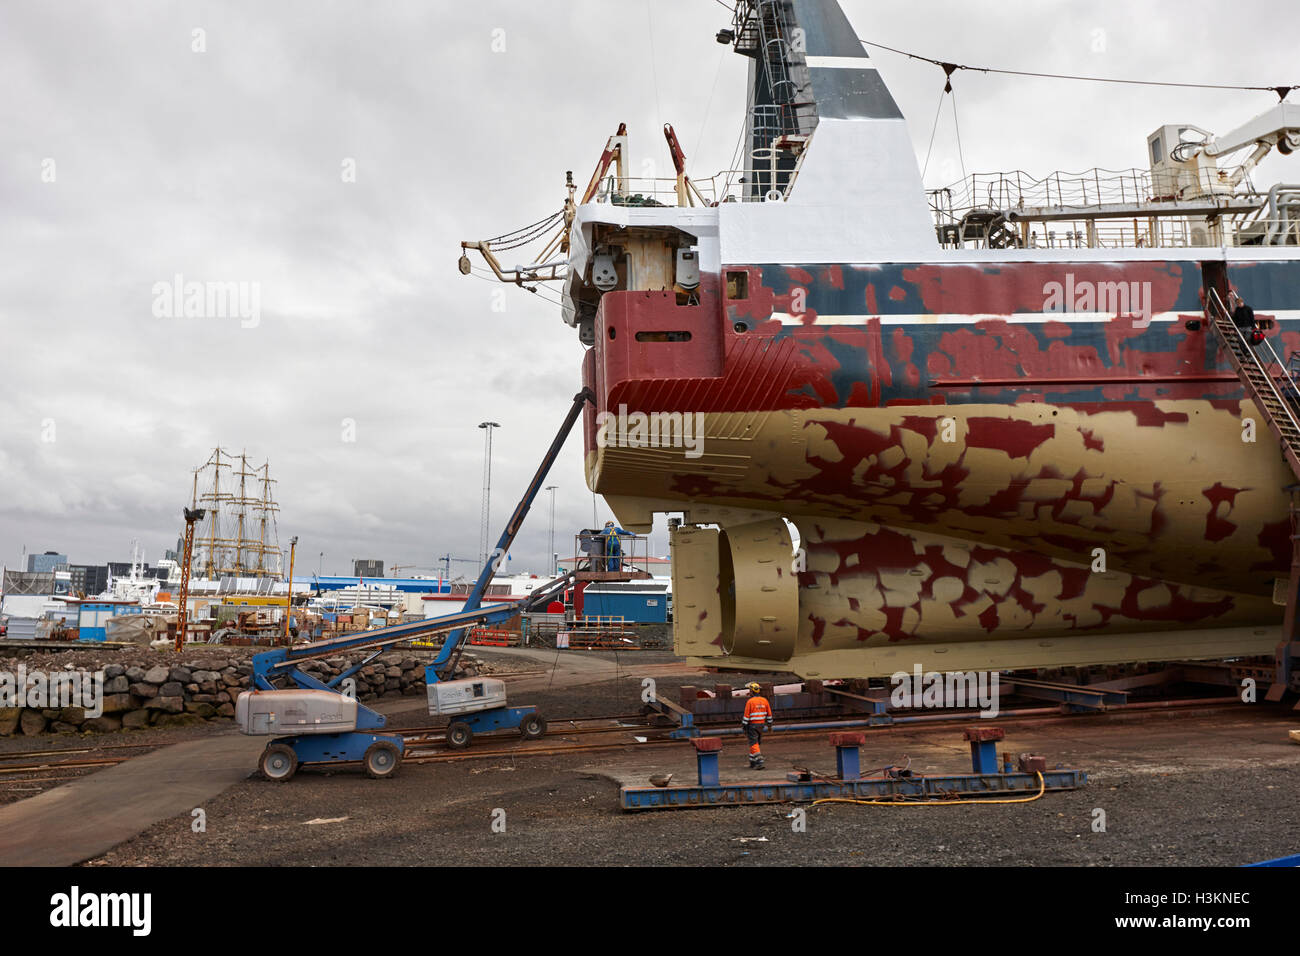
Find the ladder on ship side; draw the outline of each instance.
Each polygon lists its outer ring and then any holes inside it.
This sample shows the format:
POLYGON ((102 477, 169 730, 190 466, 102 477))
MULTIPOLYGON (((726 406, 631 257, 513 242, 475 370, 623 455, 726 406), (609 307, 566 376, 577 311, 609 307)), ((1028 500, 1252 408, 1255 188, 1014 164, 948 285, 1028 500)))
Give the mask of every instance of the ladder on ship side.
MULTIPOLYGON (((760 52, 763 61, 773 103, 779 106, 788 107, 794 102, 796 87, 788 72, 790 52, 781 0, 759 0, 756 15, 759 36, 760 52)), ((783 132, 795 132, 790 115, 782 115, 783 120, 783 132)))
POLYGON ((1300 510, 1297 506, 1297 494, 1300 490, 1300 390, 1297 386, 1292 362, 1285 364, 1266 337, 1256 345, 1236 323, 1216 290, 1211 286, 1207 291, 1207 316, 1223 345, 1229 361, 1280 447, 1297 480, 1287 488, 1291 493, 1292 554, 1282 638, 1275 653, 1276 676, 1265 699, 1279 702, 1288 689, 1300 691, 1300 534, 1300 510))
POLYGON ((1280 358, 1267 338, 1255 346, 1249 340, 1245 332, 1237 326, 1215 289, 1209 290, 1209 318, 1224 345, 1230 363, 1263 416, 1268 427, 1280 444, 1285 457, 1300 483, 1300 392, 1286 363, 1280 358))
POLYGON ((736 51, 754 57, 758 70, 758 81, 765 88, 768 102, 755 102, 750 108, 748 156, 745 167, 751 199, 763 199, 774 193, 783 194, 793 180, 793 171, 782 160, 792 152, 797 156, 807 136, 801 133, 798 97, 799 89, 790 72, 793 54, 786 11, 788 0, 743 0, 735 6, 734 21, 736 51))

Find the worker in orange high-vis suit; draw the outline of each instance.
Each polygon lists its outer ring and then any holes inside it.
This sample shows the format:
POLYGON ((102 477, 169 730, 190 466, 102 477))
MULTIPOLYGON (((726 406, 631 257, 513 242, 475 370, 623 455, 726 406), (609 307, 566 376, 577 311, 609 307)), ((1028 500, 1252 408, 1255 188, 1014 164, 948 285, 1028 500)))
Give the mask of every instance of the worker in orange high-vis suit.
POLYGON ((763 732, 771 729, 773 717, 771 705, 760 693, 759 683, 752 682, 747 685, 749 696, 743 712, 742 723, 749 742, 749 763, 751 769, 764 769, 764 759, 762 755, 760 743, 763 732))

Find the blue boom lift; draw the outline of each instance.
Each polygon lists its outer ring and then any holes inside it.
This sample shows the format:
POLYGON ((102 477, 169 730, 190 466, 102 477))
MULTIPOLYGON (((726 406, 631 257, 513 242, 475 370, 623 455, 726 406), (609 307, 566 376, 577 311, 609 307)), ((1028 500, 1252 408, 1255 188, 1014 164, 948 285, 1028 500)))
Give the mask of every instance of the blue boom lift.
POLYGON ((446 734, 449 747, 466 747, 476 732, 517 728, 526 739, 543 736, 547 726, 535 707, 506 707, 503 682, 480 678, 450 680, 457 668, 469 627, 502 623, 551 599, 567 583, 565 577, 533 592, 525 602, 480 606, 483 594, 519 530, 554 461, 587 402, 595 400, 589 388, 575 395, 571 409, 478 577, 462 611, 432 619, 378 629, 307 644, 274 649, 254 656, 253 690, 238 695, 235 720, 246 735, 273 735, 258 764, 262 774, 270 780, 288 781, 302 764, 360 761, 367 775, 378 778, 390 776, 399 768, 405 748, 401 735, 376 733, 386 726, 386 718, 341 690, 342 683, 396 643, 447 634, 436 659, 425 668, 431 713, 456 715, 446 734), (299 669, 302 662, 360 648, 375 649, 372 654, 326 683, 299 669), (277 690, 274 681, 287 679, 297 687, 277 690))

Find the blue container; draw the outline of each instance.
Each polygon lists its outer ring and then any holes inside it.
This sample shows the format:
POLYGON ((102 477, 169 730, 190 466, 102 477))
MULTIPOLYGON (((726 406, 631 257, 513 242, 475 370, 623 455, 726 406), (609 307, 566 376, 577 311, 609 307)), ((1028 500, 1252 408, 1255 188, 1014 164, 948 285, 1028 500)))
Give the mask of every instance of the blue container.
POLYGON ((583 614, 588 617, 621 617, 630 623, 667 623, 668 584, 645 581, 627 582, 607 582, 589 585, 583 593, 583 614))
POLYGON ((108 603, 82 602, 78 609, 78 635, 80 640, 93 641, 105 641, 107 637, 106 620, 111 617, 125 613, 138 612, 138 608, 128 605, 108 603))

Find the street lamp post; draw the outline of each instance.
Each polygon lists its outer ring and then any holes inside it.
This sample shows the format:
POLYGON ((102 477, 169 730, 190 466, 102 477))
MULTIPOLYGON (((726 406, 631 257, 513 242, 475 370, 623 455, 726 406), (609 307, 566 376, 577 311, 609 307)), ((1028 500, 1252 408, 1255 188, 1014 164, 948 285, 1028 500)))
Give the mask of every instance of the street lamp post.
POLYGON ((293 536, 291 540, 291 548, 289 568, 288 586, 282 636, 282 643, 286 645, 290 643, 289 629, 292 610, 293 577, 296 546, 299 537, 293 536))
POLYGON ((480 545, 480 562, 485 565, 488 558, 490 511, 491 466, 492 450, 492 439, 493 429, 500 427, 499 423, 486 421, 479 424, 479 428, 485 430, 485 450, 481 512, 480 545))
POLYGON ((554 577, 557 572, 554 556, 555 510, 555 492, 558 486, 554 485, 546 486, 546 490, 550 492, 550 518, 549 533, 548 554, 552 559, 550 570, 550 576, 554 577))

